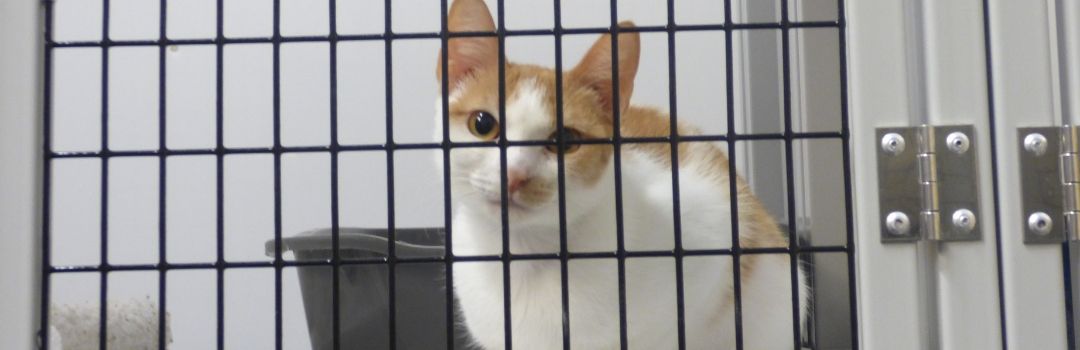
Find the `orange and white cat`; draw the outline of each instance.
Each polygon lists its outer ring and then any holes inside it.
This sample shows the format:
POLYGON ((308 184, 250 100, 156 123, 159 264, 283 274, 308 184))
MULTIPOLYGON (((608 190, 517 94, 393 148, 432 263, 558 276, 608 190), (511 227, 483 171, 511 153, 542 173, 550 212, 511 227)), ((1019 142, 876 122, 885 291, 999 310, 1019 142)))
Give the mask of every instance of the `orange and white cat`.
MULTIPOLYGON (((493 37, 457 37, 448 42, 449 136, 455 142, 547 140, 611 139, 615 107, 620 109, 622 137, 668 137, 669 117, 659 110, 629 105, 639 61, 639 34, 626 32, 618 34, 618 80, 612 78, 612 42, 609 34, 599 38, 575 68, 563 74, 564 131, 556 130, 555 70, 507 62, 505 69, 505 115, 499 115, 498 40, 493 37), (620 99, 611 98, 617 84, 620 99)), ((682 240, 685 248, 731 248, 729 181, 736 181, 741 248, 787 247, 787 238, 740 178, 729 179, 728 161, 721 150, 708 142, 681 142, 678 153, 682 240)), ((511 146, 506 151, 506 182, 510 236, 509 249, 515 255, 559 252, 557 153, 556 146, 511 146)), ((626 143, 621 150, 621 189, 625 246, 629 249, 670 251, 673 246, 672 160, 669 143, 626 143)), ((450 159, 453 205, 453 248, 455 255, 490 255, 502 253, 502 191, 500 150, 495 147, 453 148, 450 159)), ((613 252, 616 246, 615 173, 611 144, 567 144, 564 150, 567 240, 571 252, 613 252)), ((742 328, 745 349, 793 349, 793 318, 803 318, 807 295, 801 269, 797 269, 801 309, 793 316, 790 260, 788 254, 751 254, 740 257, 742 328)), ((509 276, 512 347, 516 349, 562 349, 563 334, 561 267, 557 260, 513 260, 509 276)), ((688 349, 734 348, 736 338, 731 257, 688 257, 683 260, 685 340, 688 349)), ((669 258, 627 258, 625 268, 627 334, 629 349, 677 349, 674 260, 669 258)), ((574 349, 619 349, 620 340, 618 273, 614 259, 571 259, 568 271, 570 341, 574 349)), ((505 349, 503 268, 500 262, 460 262, 454 264, 454 291, 473 343, 483 349, 505 349)), ((497 29, 483 0, 456 0, 449 11, 448 26, 452 32, 493 32, 497 29)), ((689 126, 678 126, 681 136, 697 133, 689 126)), ((440 98, 437 125, 443 125, 440 98)), ((437 76, 443 77, 441 56, 437 76)))

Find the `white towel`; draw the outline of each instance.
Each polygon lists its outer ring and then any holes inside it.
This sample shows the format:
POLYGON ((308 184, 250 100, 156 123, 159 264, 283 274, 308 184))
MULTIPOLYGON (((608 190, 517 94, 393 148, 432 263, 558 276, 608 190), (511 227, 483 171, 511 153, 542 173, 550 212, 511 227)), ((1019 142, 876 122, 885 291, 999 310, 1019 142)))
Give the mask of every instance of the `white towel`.
MULTIPOLYGON (((106 344, 109 349, 140 350, 158 349, 158 305, 147 297, 143 299, 109 300, 108 305, 106 344)), ((50 311, 50 349, 67 350, 97 350, 99 346, 99 305, 86 303, 74 305, 53 305, 50 311)), ((168 314, 166 314, 165 337, 166 345, 172 342, 169 326, 168 314)))

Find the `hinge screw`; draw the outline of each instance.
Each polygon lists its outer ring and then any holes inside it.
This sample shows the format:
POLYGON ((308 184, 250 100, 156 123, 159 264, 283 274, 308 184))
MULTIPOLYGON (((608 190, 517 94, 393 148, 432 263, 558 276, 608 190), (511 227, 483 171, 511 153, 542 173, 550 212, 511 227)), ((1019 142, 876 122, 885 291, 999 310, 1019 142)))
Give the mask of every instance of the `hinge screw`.
POLYGON ((976 218, 973 212, 967 209, 960 209, 955 211, 952 216, 953 225, 957 228, 964 232, 970 232, 975 228, 976 224, 976 218))
POLYGON ((1026 150, 1032 153, 1037 156, 1040 156, 1046 153, 1047 149, 1047 139, 1044 135, 1037 133, 1033 133, 1028 135, 1024 138, 1024 146, 1026 150))
POLYGON ((907 235, 910 229, 910 221, 907 215, 902 212, 896 211, 888 214, 886 218, 886 227, 891 234, 900 236, 907 235))
POLYGON ((961 132, 953 132, 948 135, 946 139, 948 149, 949 149, 958 154, 963 154, 969 149, 970 145, 970 141, 967 135, 961 132))
POLYGON ((896 133, 889 133, 884 135, 881 142, 882 149, 887 153, 893 155, 897 155, 903 152, 905 148, 906 144, 904 138, 900 134, 896 133))
POLYGON ((1043 212, 1037 212, 1030 215, 1027 221, 1029 229, 1034 232, 1040 235, 1045 235, 1050 233, 1053 227, 1053 221, 1050 216, 1043 212))

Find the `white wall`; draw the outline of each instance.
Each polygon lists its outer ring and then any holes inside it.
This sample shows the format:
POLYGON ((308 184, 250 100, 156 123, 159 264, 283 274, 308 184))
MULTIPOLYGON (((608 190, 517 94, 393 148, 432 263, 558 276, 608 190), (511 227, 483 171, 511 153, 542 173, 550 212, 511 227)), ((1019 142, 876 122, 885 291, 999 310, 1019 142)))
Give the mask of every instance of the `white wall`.
MULTIPOLYGON (((216 259, 215 159, 210 155, 168 158, 166 192, 167 261, 171 262, 207 262, 216 259)), ((109 164, 109 263, 156 263, 158 259, 158 158, 115 158, 109 164)), ((109 53, 109 147, 114 150, 156 149, 158 144, 158 47, 116 47, 109 53)), ((100 262, 100 161, 71 159, 55 161, 52 217, 53 265, 93 265, 100 262)), ((166 49, 167 145, 173 149, 206 149, 214 147, 215 46, 177 46, 166 49)), ((225 159, 225 256, 227 261, 267 261, 262 244, 273 237, 273 160, 269 155, 230 155, 225 159)), ((287 146, 329 144, 329 51, 327 43, 286 43, 281 46, 281 141, 287 146)), ((224 60, 224 138, 228 147, 268 147, 272 145, 272 65, 270 44, 226 45, 224 60)), ((338 44, 338 131, 341 144, 377 144, 385 142, 384 42, 352 41, 338 44)), ((101 50, 96 48, 56 49, 54 71, 55 151, 92 151, 100 149, 101 87, 101 50)), ((723 32, 682 32, 677 34, 677 80, 679 117, 711 133, 727 132, 723 32)), ((433 142, 434 102, 439 92, 434 73, 439 40, 398 40, 393 43, 394 142, 433 142)), ((284 235, 330 225, 330 181, 329 154, 285 154, 282 163, 282 213, 284 235)), ((226 346, 243 344, 243 348, 271 348, 273 330, 273 270, 244 269, 226 272, 226 346)), ((169 271, 168 303, 176 349, 211 349, 215 341, 215 271, 169 271)), ((341 226, 386 226, 385 152, 342 153, 339 168, 341 226)), ((433 166, 429 151, 399 151, 395 153, 397 227, 442 226, 441 171, 433 166)), ((665 107, 669 104, 666 33, 643 34, 642 59, 633 102, 665 107)), ((157 39, 159 10, 157 1, 111 0, 111 39, 157 39)), ((101 0, 56 0, 56 41, 101 39, 101 0)), ((215 9, 213 0, 168 2, 168 37, 173 38, 209 38, 215 35, 215 9)), ((225 2, 225 34, 229 37, 264 37, 272 34, 271 0, 229 0, 225 2)), ((328 34, 327 2, 282 0, 281 32, 284 36, 328 34)), ((338 0, 338 33, 343 34, 381 33, 384 27, 381 1, 338 0)), ((392 19, 394 32, 433 32, 439 29, 438 1, 395 1, 392 19)), ((287 348, 308 348, 307 335, 295 272, 289 268, 284 275, 284 340, 287 348)), ((96 303, 100 274, 54 274, 53 303, 96 303)), ((823 120, 827 123, 798 123, 797 130, 838 131, 838 97, 807 94, 795 109, 797 117, 823 120)), ((549 28, 553 22, 551 0, 543 1, 506 1, 506 23, 510 29, 549 28)), ((563 1, 564 27, 603 27, 610 23, 607 0, 563 1)), ((506 55, 514 61, 553 65, 554 42, 551 37, 509 37, 506 55)), ((157 297, 157 272, 110 273, 110 297, 157 297)), ((675 19, 680 24, 723 23, 723 3, 710 0, 678 0, 675 19)), ((666 24, 664 0, 620 1, 619 17, 645 25, 666 24)), ((574 64, 596 37, 591 35, 564 37, 565 66, 574 64)), ((775 112, 752 116, 756 122, 737 131, 775 131, 782 117, 775 112)), ((783 185, 759 182, 755 187, 783 199, 783 185)), ((838 166, 807 177, 840 181, 838 166)), ((807 148, 839 155, 839 141, 807 148)), ((782 169, 783 159, 772 156, 754 160, 782 169)), ((750 16, 755 21, 778 21, 775 12, 750 16)), ((842 232, 831 232, 824 244, 841 244, 842 232)), ((842 223, 842 217, 820 217, 820 222, 842 223)), ((829 196, 826 202, 843 205, 842 198, 829 196)), ((835 42, 835 29, 822 40, 835 42)), ((814 80, 800 82, 813 92, 814 80)), ((783 217, 782 201, 773 211, 783 217)), ((768 32, 749 35, 748 43, 768 32)), ((837 84, 837 76, 820 84, 837 84)), ((742 120, 743 103, 736 102, 742 120)))
POLYGON ((35 331, 38 327, 37 309, 40 260, 35 253, 39 244, 41 201, 38 195, 41 182, 40 151, 40 102, 38 98, 41 54, 40 38, 36 30, 40 25, 37 15, 38 2, 31 0, 0 1, 0 46, 5 50, 0 56, 0 279, 4 280, 0 288, 0 323, 5 324, 0 333, 0 343, 12 348, 31 349, 36 342, 35 331))

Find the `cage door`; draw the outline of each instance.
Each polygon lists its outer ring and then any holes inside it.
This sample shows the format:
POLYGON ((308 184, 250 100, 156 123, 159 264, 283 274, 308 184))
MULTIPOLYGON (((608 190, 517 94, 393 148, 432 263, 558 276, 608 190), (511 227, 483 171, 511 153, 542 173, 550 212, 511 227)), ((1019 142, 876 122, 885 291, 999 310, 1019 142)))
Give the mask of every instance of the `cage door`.
MULTIPOLYGON (((1009 348, 1042 348, 1049 349, 1076 348, 1073 331, 1069 329, 1072 319, 1069 268, 1075 270, 1077 260, 1069 258, 1069 244, 1025 245, 1022 238, 1026 225, 1020 201, 1007 198, 1021 198, 1019 180, 1029 174, 1018 164, 1019 156, 1011 156, 1019 150, 1017 128, 1033 126, 1058 126, 1064 122, 1075 123, 1075 117, 1061 98, 1068 95, 1066 82, 1075 82, 1074 78, 1064 75, 1065 71, 1076 68, 1075 44, 1064 45, 1063 37, 1058 37, 1066 23, 1054 23, 1067 14, 1059 11, 1076 11, 1075 5, 1066 10, 1063 3, 1056 7, 1053 1, 1020 4, 1007 1, 991 1, 989 5, 989 57, 992 61, 994 119, 997 125, 999 164, 997 171, 1001 218, 1002 275, 1005 334, 1009 348)), ((1076 101, 1069 95, 1065 101, 1076 101)), ((1066 16, 1075 20, 1075 13, 1066 16)))
POLYGON ((978 0, 941 2, 913 0, 849 2, 850 73, 856 205, 858 230, 861 346, 870 349, 993 349, 1002 347, 1003 337, 999 283, 998 229, 995 216, 993 130, 984 47, 982 2, 978 0), (924 241, 902 244, 884 244, 880 237, 879 190, 876 155, 881 143, 874 133, 876 128, 923 125, 971 125, 974 130, 970 152, 978 158, 971 181, 978 182, 979 208, 974 213, 982 234, 979 240, 963 242, 924 241))

